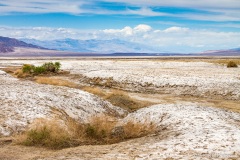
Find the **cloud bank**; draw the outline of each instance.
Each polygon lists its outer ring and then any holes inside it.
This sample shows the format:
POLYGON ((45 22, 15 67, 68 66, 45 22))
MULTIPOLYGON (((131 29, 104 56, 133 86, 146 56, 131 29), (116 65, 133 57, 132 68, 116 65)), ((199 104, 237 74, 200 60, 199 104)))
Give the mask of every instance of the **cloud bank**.
POLYGON ((71 39, 86 40, 94 39, 99 40, 108 40, 117 39, 147 45, 159 49, 160 52, 200 52, 206 50, 223 49, 227 49, 240 47, 240 32, 220 32, 208 30, 195 30, 193 29, 175 26, 167 28, 160 30, 155 29, 148 25, 144 24, 141 24, 133 27, 127 26, 121 29, 115 29, 93 30, 82 30, 66 28, 48 28, 44 27, 22 28, 4 27, 0 27, 0 35, 5 36, 21 39, 22 38, 42 40, 51 40, 71 38, 71 39))

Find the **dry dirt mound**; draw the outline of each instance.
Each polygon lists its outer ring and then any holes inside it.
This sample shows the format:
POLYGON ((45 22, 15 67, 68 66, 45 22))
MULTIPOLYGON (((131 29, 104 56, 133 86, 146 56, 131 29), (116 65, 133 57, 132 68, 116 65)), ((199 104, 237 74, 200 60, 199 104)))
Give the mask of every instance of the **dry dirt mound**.
POLYGON ((229 156, 240 155, 240 114, 231 112, 224 110, 213 108, 192 103, 186 103, 184 104, 176 104, 156 105, 151 107, 138 110, 134 113, 130 113, 123 121, 133 120, 142 122, 144 121, 149 123, 151 122, 170 127, 179 134, 177 137, 173 137, 167 140, 164 140, 151 145, 151 147, 162 147, 174 149, 174 153, 172 149, 164 152, 174 157, 182 153, 193 152, 201 154, 206 154, 207 156, 214 155, 219 155, 220 157, 229 156))
POLYGON ((82 122, 86 122, 88 118, 89 118, 97 114, 106 114, 116 116, 120 116, 125 115, 126 111, 112 105, 108 102, 104 101, 96 96, 80 90, 71 88, 37 84, 30 81, 22 81, 12 77, 8 75, 4 72, 0 70, 0 111, 1 109, 0 118, 0 134, 4 135, 8 135, 25 129, 26 126, 31 123, 38 118, 53 118, 54 114, 53 109, 60 109, 67 113, 71 117, 77 119, 82 122))
POLYGON ((226 111, 221 109, 210 108, 193 103, 186 103, 184 104, 168 104, 156 105, 146 108, 141 109, 133 113, 128 114, 128 116, 123 119, 122 123, 134 120, 149 123, 156 123, 160 126, 164 126, 168 127, 156 135, 152 135, 145 137, 111 145, 95 146, 83 146, 61 150, 47 156, 39 157, 39 159, 51 160, 56 159, 105 159, 103 160, 120 159, 124 160, 133 159, 193 159, 191 160, 200 159, 239 159, 240 155, 240 114, 226 111))

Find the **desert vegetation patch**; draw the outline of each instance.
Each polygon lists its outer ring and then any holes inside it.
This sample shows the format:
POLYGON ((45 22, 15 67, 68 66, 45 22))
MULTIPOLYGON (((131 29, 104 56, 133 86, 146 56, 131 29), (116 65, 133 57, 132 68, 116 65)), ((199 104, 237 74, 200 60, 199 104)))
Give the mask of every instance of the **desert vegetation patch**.
POLYGON ((238 67, 237 63, 233 61, 229 61, 227 64, 227 67, 230 68, 237 68, 238 67))
POLYGON ((59 149, 76 146, 83 145, 109 144, 116 143, 130 139, 142 137, 151 134, 158 133, 158 129, 155 123, 150 124, 146 124, 139 122, 130 121, 119 126, 118 123, 119 119, 105 115, 101 115, 94 117, 90 118, 89 123, 82 123, 70 117, 65 115, 64 121, 55 119, 56 120, 49 120, 43 119, 34 124, 36 125, 20 135, 18 135, 16 139, 16 143, 27 146, 33 146, 44 147, 52 149, 59 149))
POLYGON ((42 74, 56 73, 60 70, 61 64, 60 62, 54 62, 56 63, 51 62, 48 62, 44 63, 44 64, 40 66, 36 66, 29 64, 24 64, 21 68, 16 70, 14 73, 18 78, 22 78, 31 77, 42 74))

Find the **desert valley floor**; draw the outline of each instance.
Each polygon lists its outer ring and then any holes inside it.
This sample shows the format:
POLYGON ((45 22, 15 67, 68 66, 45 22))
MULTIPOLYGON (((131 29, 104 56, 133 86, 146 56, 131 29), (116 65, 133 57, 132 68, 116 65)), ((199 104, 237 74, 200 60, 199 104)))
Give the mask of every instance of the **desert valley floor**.
POLYGON ((168 160, 175 159, 190 159, 194 160, 213 159, 240 159, 240 68, 228 68, 223 63, 227 59, 173 58, 128 59, 106 58, 45 58, 40 59, 28 58, 17 59, 11 58, 1 58, 0 63, 0 160, 20 160, 24 159, 45 160, 64 159, 73 160, 81 159, 110 160, 118 159, 123 160, 164 159, 168 160), (153 124, 162 129, 155 133, 143 137, 131 139, 118 143, 102 145, 86 145, 58 150, 53 150, 40 147, 32 147, 22 146, 14 143, 15 135, 37 125, 39 119, 53 119, 60 116, 58 110, 62 111, 70 117, 84 123, 88 123, 89 118, 98 115, 107 115, 118 119, 118 125, 133 121, 148 124, 153 124), (20 67, 24 64, 40 65, 52 61, 61 63, 62 74, 49 75, 45 77, 40 76, 30 79, 18 78, 11 73, 11 69, 20 67), (108 94, 118 92, 127 96, 135 103, 118 106, 119 102, 114 103, 113 99, 105 98, 101 94, 108 94), (43 82, 53 80, 63 83, 43 82))

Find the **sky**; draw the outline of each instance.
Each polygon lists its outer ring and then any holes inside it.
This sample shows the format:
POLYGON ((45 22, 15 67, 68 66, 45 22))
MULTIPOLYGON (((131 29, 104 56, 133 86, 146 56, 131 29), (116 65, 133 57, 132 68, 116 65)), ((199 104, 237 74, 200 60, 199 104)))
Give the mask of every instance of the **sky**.
POLYGON ((0 36, 5 36, 15 38, 22 38, 42 40, 52 40, 69 38, 83 40, 95 39, 100 40, 106 40, 117 39, 147 45, 158 48, 160 52, 178 52, 185 53, 200 52, 208 50, 228 49, 240 47, 240 0, 0 0, 0 36))

